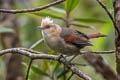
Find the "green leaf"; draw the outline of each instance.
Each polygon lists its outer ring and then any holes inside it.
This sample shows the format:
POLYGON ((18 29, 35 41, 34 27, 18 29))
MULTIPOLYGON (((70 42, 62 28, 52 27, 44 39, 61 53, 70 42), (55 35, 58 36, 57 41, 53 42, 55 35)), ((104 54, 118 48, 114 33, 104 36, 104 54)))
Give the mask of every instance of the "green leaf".
MULTIPOLYGON (((31 68, 32 71, 40 75, 49 76, 47 73, 35 65, 32 65, 31 68)), ((22 62, 22 65, 27 68, 29 66, 24 62, 22 62)))
POLYGON ((57 69, 55 73, 55 74, 57 78, 61 77, 61 76, 64 72, 64 68, 62 67, 58 69, 57 69))
POLYGON ((88 23, 106 23, 107 21, 101 19, 91 18, 75 18, 77 19, 73 19, 76 21, 88 23))
POLYGON ((49 76, 48 73, 47 73, 38 67, 34 65, 32 66, 31 67, 32 71, 38 74, 44 75, 45 76, 49 76))
POLYGON ((0 33, 7 32, 14 32, 14 30, 13 29, 1 26, 0 27, 0 33))
POLYGON ((77 6, 78 5, 80 0, 66 0, 65 7, 66 11, 69 12, 73 11, 77 6))
POLYGON ((64 67, 62 67, 58 68, 55 72, 55 76, 58 78, 60 78, 62 75, 63 77, 65 73, 66 74, 70 71, 68 70, 64 71, 64 67))
POLYGON ((59 68, 61 64, 58 62, 57 63, 55 67, 53 72, 54 72, 59 68))
POLYGON ((34 14, 34 15, 46 17, 47 16, 58 19, 62 19, 62 17, 60 17, 60 16, 49 13, 45 12, 33 12, 35 13, 31 13, 29 14, 34 14))
POLYGON ((66 13, 64 9, 54 7, 50 7, 49 9, 54 11, 57 12, 65 14, 66 13))
POLYGON ((83 24, 73 23, 71 25, 83 28, 89 28, 94 29, 94 26, 91 26, 83 24))

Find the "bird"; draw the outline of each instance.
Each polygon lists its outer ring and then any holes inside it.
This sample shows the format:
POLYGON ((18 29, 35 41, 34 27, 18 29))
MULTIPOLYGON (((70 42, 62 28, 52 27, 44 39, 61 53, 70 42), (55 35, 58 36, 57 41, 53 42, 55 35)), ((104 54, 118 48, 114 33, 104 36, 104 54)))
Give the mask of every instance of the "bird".
POLYGON ((42 19, 40 27, 39 27, 42 31, 43 38, 47 45, 53 50, 62 54, 70 56, 76 55, 80 54, 80 49, 81 49, 87 46, 93 46, 90 42, 89 40, 93 38, 103 37, 107 36, 106 35, 99 33, 98 33, 87 35, 84 33, 71 28, 63 27, 59 26, 59 25, 54 23, 52 19, 49 17, 45 17, 47 18, 42 19))

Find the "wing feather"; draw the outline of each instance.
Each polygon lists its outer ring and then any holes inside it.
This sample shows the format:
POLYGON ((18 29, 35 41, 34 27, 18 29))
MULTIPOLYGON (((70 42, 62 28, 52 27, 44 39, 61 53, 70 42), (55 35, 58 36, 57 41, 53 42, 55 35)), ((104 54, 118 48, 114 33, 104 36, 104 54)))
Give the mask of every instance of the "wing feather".
POLYGON ((82 48, 86 46, 91 46, 90 42, 89 44, 89 39, 87 35, 81 32, 74 30, 70 28, 62 28, 62 31, 60 35, 63 40, 64 38, 65 43, 71 44, 74 45, 79 48, 82 48))

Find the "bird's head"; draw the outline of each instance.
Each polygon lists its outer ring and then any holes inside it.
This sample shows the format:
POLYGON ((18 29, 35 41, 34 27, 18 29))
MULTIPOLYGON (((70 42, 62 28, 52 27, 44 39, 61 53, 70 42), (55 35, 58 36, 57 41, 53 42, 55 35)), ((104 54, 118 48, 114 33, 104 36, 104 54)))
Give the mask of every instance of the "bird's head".
POLYGON ((42 20, 40 28, 42 30, 45 32, 50 33, 48 34, 53 34, 54 35, 59 33, 60 31, 61 33, 61 27, 58 25, 52 22, 54 21, 49 17, 47 17, 43 19, 42 20))

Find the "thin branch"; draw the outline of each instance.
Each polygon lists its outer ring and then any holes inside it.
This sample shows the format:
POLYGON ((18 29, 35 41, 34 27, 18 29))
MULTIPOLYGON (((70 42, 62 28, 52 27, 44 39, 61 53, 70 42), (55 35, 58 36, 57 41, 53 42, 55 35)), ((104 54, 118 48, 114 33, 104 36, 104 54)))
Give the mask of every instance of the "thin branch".
POLYGON ((113 16, 112 15, 104 4, 104 2, 103 4, 101 0, 97 0, 97 1, 106 12, 112 21, 115 22, 113 16))
POLYGON ((43 38, 39 40, 32 45, 29 49, 32 49, 42 42, 44 39, 43 38))
POLYGON ((87 66, 87 64, 85 64, 75 63, 71 62, 73 63, 70 63, 70 65, 74 65, 81 66, 87 66))
POLYGON ((66 20, 65 21, 66 27, 70 27, 70 18, 69 20, 70 16, 70 13, 66 11, 66 20))
POLYGON ((30 68, 32 64, 33 60, 31 57, 28 67, 27 72, 25 78, 26 76, 25 80, 28 80, 29 76, 30 68))
POLYGON ((109 54, 117 52, 114 50, 110 50, 108 51, 80 51, 81 54, 91 53, 100 54, 109 54))
MULTIPOLYGON (((115 50, 111 50, 107 51, 80 51, 81 54, 91 53, 98 54, 112 54, 116 52, 115 50)), ((24 49, 27 51, 27 50, 30 51, 31 51, 31 53, 41 54, 39 53, 41 52, 30 50, 31 49, 21 48, 24 49)))
POLYGON ((46 59, 58 61, 63 64, 67 66, 66 67, 72 71, 72 72, 85 80, 93 80, 91 78, 76 68, 72 65, 67 64, 65 59, 64 58, 60 58, 60 56, 46 54, 41 52, 34 51, 29 49, 21 48, 12 48, 10 49, 1 50, 0 52, 0 56, 5 55, 7 53, 11 53, 24 55, 33 59, 46 59), (37 54, 38 53, 40 54, 37 54))
MULTIPOLYGON (((25 78, 26 76, 25 80, 28 80, 29 76, 30 69, 33 61, 33 59, 31 58, 28 66, 26 75, 25 78)), ((42 42, 44 39, 43 38, 39 40, 30 47, 29 49, 32 49, 42 42)))
POLYGON ((112 15, 108 9, 104 4, 104 2, 103 4, 101 0, 97 0, 97 1, 105 11, 108 15, 112 21, 117 32, 119 33, 119 29, 117 27, 114 19, 112 15))
POLYGON ((66 68, 64 64, 64 71, 63 75, 64 79, 62 80, 66 80, 66 68))
POLYGON ((106 80, 118 80, 118 78, 116 74, 114 72, 109 66, 105 64, 103 58, 101 56, 97 56, 90 53, 88 53, 84 55, 84 57, 88 62, 88 63, 94 67, 96 71, 97 72, 101 74, 105 79, 106 80))
POLYGON ((70 80, 74 74, 75 73, 71 73, 71 74, 67 80, 70 80))
POLYGON ((0 12, 5 13, 13 13, 11 14, 22 13, 33 12, 42 10, 52 6, 56 5, 65 1, 66 0, 56 0, 56 1, 43 6, 35 8, 27 9, 15 10, 10 10, 4 9, 0 9, 0 12))

